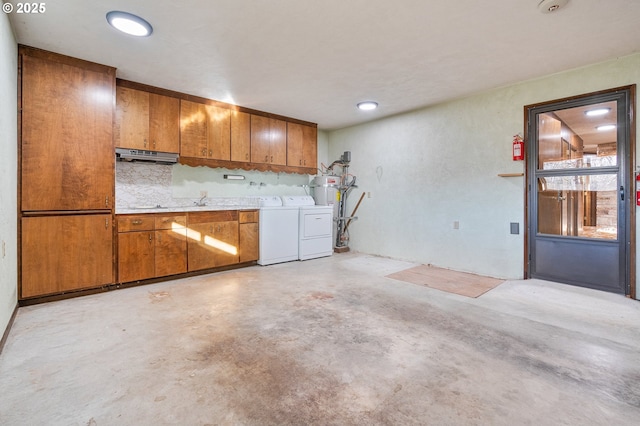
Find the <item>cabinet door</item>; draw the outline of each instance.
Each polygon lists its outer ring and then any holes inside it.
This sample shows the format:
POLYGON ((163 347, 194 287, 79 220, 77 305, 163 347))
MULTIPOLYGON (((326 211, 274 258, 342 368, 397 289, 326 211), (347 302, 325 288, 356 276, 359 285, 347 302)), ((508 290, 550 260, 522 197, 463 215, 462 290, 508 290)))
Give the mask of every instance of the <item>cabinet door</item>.
POLYGON ((26 298, 64 292, 72 290, 96 287, 113 283, 113 229, 110 214, 99 214, 97 215, 77 215, 30 217, 22 217, 22 229, 21 298, 26 298))
POLYGON ((213 236, 215 223, 198 223, 196 224, 189 224, 187 232, 188 234, 188 270, 192 271, 211 268, 215 267, 215 248, 211 245, 209 241, 213 236))
POLYGON ((155 231, 155 276, 159 277, 183 273, 187 271, 187 251, 186 228, 179 229, 171 229, 155 231))
POLYGON ((147 92, 121 87, 117 87, 116 92, 116 119, 114 131, 115 145, 118 147, 145 150, 150 149, 149 140, 149 95, 147 92))
POLYGON ((251 116, 250 114, 238 111, 231 111, 231 161, 240 162, 248 162, 252 159, 250 157, 251 151, 251 116))
POLYGON ((303 125, 302 129, 303 149, 302 166, 305 167, 317 168, 317 128, 310 126, 303 125))
POLYGON ((206 243, 209 244, 215 248, 215 260, 216 266, 223 266, 239 263, 239 246, 238 223, 237 221, 227 221, 225 222, 215 222, 213 238, 206 243))
POLYGON ((215 222, 192 224, 189 225, 187 233, 192 237, 188 239, 188 270, 192 271, 239 263, 238 250, 238 221, 226 221, 224 222, 215 222))
POLYGON ((239 261, 244 262, 253 261, 259 259, 259 234, 258 223, 239 223, 239 261))
POLYGON ((206 105, 184 100, 180 100, 180 155, 187 157, 207 158, 208 152, 208 138, 207 131, 208 121, 206 105))
POLYGON ((168 152, 179 153, 180 131, 180 99, 156 94, 149 94, 149 138, 151 149, 164 152, 168 152))
POLYGON ((270 161, 271 164, 282 165, 287 165, 287 154, 286 127, 287 123, 285 121, 276 119, 270 119, 270 161))
POLYGON ((269 163, 270 147, 270 142, 271 136, 269 118, 252 114, 250 122, 251 130, 251 162, 258 163, 269 163))
POLYGON ((287 165, 297 167, 317 167, 317 129, 311 126, 294 123, 287 123, 287 165))
POLYGON ((231 130, 230 125, 230 110, 210 105, 206 105, 208 117, 208 158, 229 161, 231 153, 230 134, 231 130))
POLYGON ((303 138, 302 125, 295 123, 287 123, 287 166, 303 167, 303 138))
POLYGON ((31 56, 22 55, 22 99, 22 138, 21 157, 22 211, 50 211, 73 210, 111 209, 114 184, 113 102, 115 90, 115 76, 106 72, 99 72, 31 56))
POLYGON ((138 232, 118 233, 118 282, 128 282, 152 278, 154 277, 154 231, 142 231, 138 232))

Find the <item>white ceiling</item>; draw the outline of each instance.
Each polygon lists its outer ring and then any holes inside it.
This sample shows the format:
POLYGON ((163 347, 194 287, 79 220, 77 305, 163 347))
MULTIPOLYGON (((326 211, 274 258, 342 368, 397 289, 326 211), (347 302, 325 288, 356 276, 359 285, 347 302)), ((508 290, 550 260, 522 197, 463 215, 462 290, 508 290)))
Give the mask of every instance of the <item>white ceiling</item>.
POLYGON ((19 43, 116 67, 121 78, 317 123, 322 130, 336 129, 557 72, 640 52, 640 0, 570 0, 565 8, 546 15, 538 11, 539 0, 315 0, 58 0, 46 2, 45 14, 9 14, 19 43), (152 37, 136 38, 119 33, 107 24, 105 14, 114 9, 141 15, 155 27, 152 37), (375 99, 381 106, 374 112, 357 111, 356 102, 375 99))

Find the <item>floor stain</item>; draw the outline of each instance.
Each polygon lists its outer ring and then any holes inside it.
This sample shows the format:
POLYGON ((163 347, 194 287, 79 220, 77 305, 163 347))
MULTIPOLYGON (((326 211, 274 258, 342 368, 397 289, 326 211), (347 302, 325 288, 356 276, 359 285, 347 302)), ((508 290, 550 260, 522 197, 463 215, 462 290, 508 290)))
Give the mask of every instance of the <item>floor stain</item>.
POLYGON ((149 297, 152 303, 157 303, 163 301, 165 298, 170 297, 170 293, 165 291, 155 292, 151 292, 150 290, 149 295, 149 297))
POLYGON ((329 300, 334 298, 334 295, 330 293, 315 291, 317 292, 313 292, 309 295, 309 299, 322 300, 329 300))

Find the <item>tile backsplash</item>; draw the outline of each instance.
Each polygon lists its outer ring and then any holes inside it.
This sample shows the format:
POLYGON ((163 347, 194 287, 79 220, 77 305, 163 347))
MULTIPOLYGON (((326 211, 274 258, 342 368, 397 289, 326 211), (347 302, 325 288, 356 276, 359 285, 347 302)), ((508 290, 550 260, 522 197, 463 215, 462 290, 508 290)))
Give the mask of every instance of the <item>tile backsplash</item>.
POLYGON ((116 211, 145 206, 181 207, 194 205, 201 197, 202 192, 207 194, 206 201, 208 205, 223 206, 257 206, 256 196, 267 195, 304 195, 309 193, 308 184, 311 176, 292 174, 221 169, 223 168, 191 167, 178 164, 169 165, 139 162, 126 162, 116 161, 116 211), (243 175, 245 180, 224 180, 224 174, 243 175))

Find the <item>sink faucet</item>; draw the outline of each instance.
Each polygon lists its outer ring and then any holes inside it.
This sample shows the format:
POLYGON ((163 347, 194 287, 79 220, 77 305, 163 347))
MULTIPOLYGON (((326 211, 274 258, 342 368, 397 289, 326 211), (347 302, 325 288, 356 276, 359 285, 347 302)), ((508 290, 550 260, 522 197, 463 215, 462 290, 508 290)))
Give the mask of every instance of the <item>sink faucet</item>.
POLYGON ((193 202, 197 205, 195 206, 206 206, 206 202, 204 200, 206 197, 206 195, 202 197, 196 202, 193 202))

